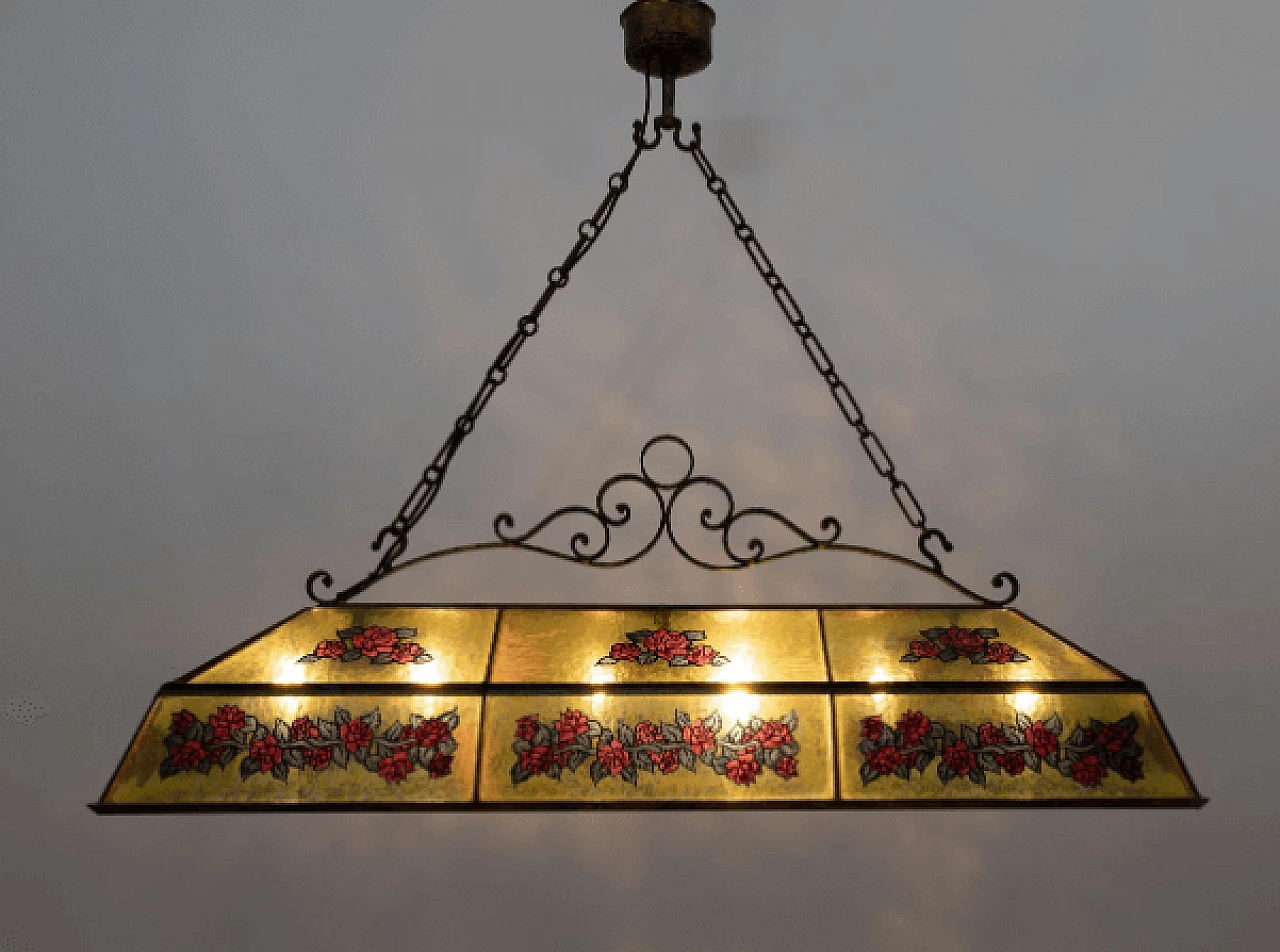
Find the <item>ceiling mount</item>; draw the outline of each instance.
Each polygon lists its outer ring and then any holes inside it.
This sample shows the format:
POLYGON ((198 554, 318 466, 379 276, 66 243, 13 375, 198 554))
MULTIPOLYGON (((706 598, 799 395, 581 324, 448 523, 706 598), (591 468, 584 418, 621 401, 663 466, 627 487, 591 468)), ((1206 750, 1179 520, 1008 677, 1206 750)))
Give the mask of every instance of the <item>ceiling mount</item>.
POLYGON ((621 14, 620 21, 624 29, 624 49, 628 66, 648 76, 659 76, 662 80, 662 111, 655 121, 657 128, 677 128, 679 123, 674 114, 675 80, 707 68, 712 59, 711 31, 715 21, 715 13, 708 5, 697 0, 636 0, 621 14))

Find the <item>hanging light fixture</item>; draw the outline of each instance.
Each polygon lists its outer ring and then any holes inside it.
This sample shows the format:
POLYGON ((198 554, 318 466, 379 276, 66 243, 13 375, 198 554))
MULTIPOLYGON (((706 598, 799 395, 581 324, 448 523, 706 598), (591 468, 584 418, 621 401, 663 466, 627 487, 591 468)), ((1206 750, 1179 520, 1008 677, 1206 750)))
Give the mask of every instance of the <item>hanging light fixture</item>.
POLYGON ((95 809, 102 813, 180 811, 701 807, 800 808, 1031 806, 1197 807, 1203 804, 1145 687, 1012 607, 1020 586, 1008 571, 991 579, 998 596, 981 594, 949 576, 940 561, 954 546, 927 518, 702 148, 697 122, 686 139, 674 111, 675 81, 709 65, 715 12, 700 0, 636 0, 621 14, 627 64, 646 76, 646 111, 634 125, 633 152, 562 262, 489 369, 478 392, 398 513, 372 542, 379 561, 367 576, 334 594, 331 574, 317 570, 306 582, 316 606, 299 612, 160 690, 95 809), (676 435, 657 436, 641 450, 638 471, 607 478, 591 505, 567 505, 520 531, 510 513, 496 516, 492 540, 406 558, 408 537, 439 494, 451 462, 555 295, 604 230, 641 155, 660 146, 665 132, 691 158, 916 537, 919 558, 844 542, 839 520, 828 515, 812 533, 772 508, 739 507, 725 482, 697 471, 692 448, 676 435), (356 604, 351 599, 408 567, 479 550, 514 549, 599 568, 629 566, 663 543, 702 569, 737 571, 810 552, 881 558, 937 579, 968 599, 962 604, 882 607, 645 607, 356 604), (697 530, 715 551, 684 536, 678 514, 709 493, 697 530), (620 553, 617 529, 639 526, 642 508, 654 518, 641 543, 620 553), (650 128, 649 90, 652 77, 661 80, 662 105, 650 128), (789 541, 768 547, 757 532, 767 525, 789 541))

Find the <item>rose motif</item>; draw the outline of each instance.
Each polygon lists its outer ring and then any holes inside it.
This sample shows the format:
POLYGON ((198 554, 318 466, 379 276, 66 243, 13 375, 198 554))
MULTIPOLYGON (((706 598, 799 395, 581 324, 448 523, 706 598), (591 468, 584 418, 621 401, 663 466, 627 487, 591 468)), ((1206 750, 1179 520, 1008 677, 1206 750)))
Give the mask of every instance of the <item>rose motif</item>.
POLYGON ((251 746, 249 756, 259 767, 260 772, 266 773, 270 771, 282 761, 283 751, 274 736, 269 734, 261 740, 254 741, 251 746))
POLYGON ((878 774, 891 774, 897 769, 901 761, 901 755, 896 748, 889 746, 875 748, 866 753, 866 761, 878 774))
POLYGON ((1034 721, 1024 732, 1026 741, 1037 755, 1044 757, 1050 753, 1058 750, 1059 742, 1058 736, 1040 721, 1034 721))
POLYGON ((192 740, 184 743, 172 751, 170 758, 174 766, 182 770, 194 769, 203 761, 209 758, 209 753, 200 741, 192 740))
POLYGON ((231 732, 242 729, 245 722, 245 713, 235 705, 220 706, 216 713, 210 716, 209 723, 213 728, 214 732, 213 736, 215 741, 228 741, 231 737, 231 732))
POLYGON ((686 656, 690 664, 697 666, 705 666, 713 663, 719 654, 717 650, 703 643, 697 643, 689 648, 686 656))
POLYGON ((423 650, 421 646, 416 643, 409 641, 400 641, 391 649, 391 654, 392 660, 396 663, 411 663, 419 656, 423 654, 423 650))
POLYGON ((972 657, 983 650, 986 640, 972 629, 955 627, 953 626, 943 633, 940 640, 942 646, 951 648, 961 655, 967 657, 972 657))
POLYGON ((452 755, 442 755, 438 754, 430 760, 427 768, 429 777, 433 779, 439 779, 449 775, 451 772, 452 763, 453 759, 452 755))
POLYGON ((369 745, 372 739, 372 730, 363 720, 354 719, 340 726, 340 735, 348 751, 354 752, 363 747, 369 745))
POLYGON ((316 739, 320 738, 319 730, 308 717, 304 716, 295 720, 290 727, 290 739, 295 742, 316 739))
POLYGON ((979 742, 980 746, 989 747, 999 747, 1003 745, 1005 741, 1004 733, 1001 728, 987 722, 979 726, 978 731, 979 742))
POLYGON ((776 749, 791 742, 792 738, 790 728, 778 721, 770 721, 763 724, 756 738, 762 747, 766 749, 776 749))
POLYGON ((861 720, 861 736, 867 739, 873 740, 877 740, 884 731, 885 727, 881 717, 877 715, 866 717, 861 720))
POLYGON ((519 717, 517 723, 516 736, 526 741, 532 741, 540 725, 539 718, 535 715, 528 715, 519 717))
POLYGON ((409 739, 409 735, 412 734, 412 742, 424 748, 433 748, 452 738, 450 729, 443 720, 437 717, 422 722, 416 729, 412 728, 406 729, 404 733, 405 739, 409 739))
POLYGON ((1098 787, 1102 780, 1107 774, 1106 768, 1100 761, 1097 755, 1091 753, 1086 755, 1079 760, 1071 764, 1070 768, 1073 778, 1084 787, 1098 787))
POLYGON ((656 768, 663 774, 671 774, 678 768, 679 764, 677 751, 673 749, 659 751, 651 755, 656 768))
POLYGON ((198 723, 196 716, 189 710, 184 709, 181 711, 177 712, 172 715, 170 732, 172 733, 183 735, 192 727, 198 723))
POLYGON ((396 646, 399 640, 394 630, 381 626, 372 626, 354 634, 352 640, 354 648, 358 649, 366 656, 372 658, 380 654, 390 654, 396 646))
POLYGON ((943 756, 946 763, 957 776, 964 777, 976 766, 976 758, 967 745, 962 741, 958 741, 944 750, 943 756))
POLYGON ((784 779, 791 779, 798 775, 798 766, 796 758, 788 755, 780 758, 775 768, 776 773, 784 779))
POLYGON ((697 721, 685 726, 682 731, 684 740, 689 746, 694 755, 699 755, 706 751, 713 751, 717 745, 716 734, 702 721, 697 721))
POLYGON ((521 768, 531 774, 539 774, 547 772, 553 761, 551 748, 547 746, 535 746, 530 749, 519 753, 519 757, 521 768))
POLYGON ((761 769, 760 765, 755 758, 753 750, 743 750, 736 759, 726 762, 726 773, 733 782, 740 785, 748 785, 754 782, 761 769))
POLYGON ((641 652, 640 646, 628 641, 624 642, 615 643, 611 645, 609 657, 617 660, 630 661, 635 661, 639 656, 641 652))
POLYGON ((345 653, 346 647, 342 641, 338 640, 325 640, 317 644, 312 652, 319 658, 338 659, 345 653))
POLYGON ((554 724, 562 744, 571 744, 581 735, 587 733, 589 727, 588 718, 579 710, 566 710, 554 724))
POLYGON ((414 769, 414 764, 405 750, 399 749, 389 756, 378 761, 378 772, 388 783, 398 783, 405 779, 414 769))
POLYGON ((621 741, 615 739, 606 744, 600 744, 597 749, 597 758, 612 775, 617 775, 630 763, 630 756, 621 741))
POLYGON ((303 751, 304 761, 317 771, 324 770, 332 762, 332 752, 331 748, 327 746, 308 749, 303 751))
POLYGON ((635 735, 637 744, 644 746, 650 746, 662 743, 662 736, 659 728, 649 721, 640 721, 635 728, 635 735))
POLYGON ((669 661, 674 658, 686 655, 689 645, 689 640, 683 633, 664 628, 657 630, 644 638, 642 643, 644 648, 655 653, 659 657, 669 661))
POLYGON ((915 640, 910 642, 910 653, 919 658, 937 658, 941 651, 940 646, 931 640, 915 640))
POLYGON ((895 726, 902 733, 905 746, 915 746, 931 733, 932 725, 931 720, 921 712, 913 711, 907 711, 895 726))
POLYGON ((996 641, 992 641, 986 645, 985 657, 989 661, 995 663, 1007 663, 1013 660, 1017 653, 1013 647, 1006 643, 996 641))
POLYGON ((1131 734, 1126 728, 1117 723, 1106 725, 1099 731, 1094 739, 1097 744, 1105 750, 1111 752, 1120 752, 1130 739, 1131 734))
POLYGON ((1000 755, 996 757, 998 763, 1005 772, 1011 776, 1017 776, 1022 773, 1025 767, 1025 762, 1023 757, 1020 753, 1014 752, 1000 755))

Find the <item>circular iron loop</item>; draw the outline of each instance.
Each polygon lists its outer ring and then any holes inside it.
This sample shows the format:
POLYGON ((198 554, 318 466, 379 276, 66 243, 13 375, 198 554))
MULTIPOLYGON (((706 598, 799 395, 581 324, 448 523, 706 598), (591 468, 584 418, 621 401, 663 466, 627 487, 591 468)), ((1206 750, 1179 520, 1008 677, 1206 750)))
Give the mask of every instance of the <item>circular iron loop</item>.
POLYGON ((724 179, 717 175, 707 180, 708 189, 714 194, 719 195, 725 192, 727 188, 727 184, 724 179))
POLYGON ((670 434, 664 434, 653 438, 643 446, 640 456, 640 467, 644 478, 658 488, 667 489, 672 489, 687 481, 693 473, 694 465, 694 457, 691 447, 680 437, 670 434), (681 448, 687 458, 687 468, 683 475, 672 481, 664 481, 657 479, 650 474, 646 466, 646 458, 650 451, 659 444, 672 444, 681 448))
POLYGON ((527 338, 531 337, 539 330, 539 325, 538 320, 530 316, 522 319, 519 323, 519 329, 521 334, 527 338))
POLYGON ((628 184, 628 178, 621 173, 614 173, 608 180, 610 190, 619 194, 623 193, 627 190, 628 184))
POLYGON ((548 273, 548 283, 554 286, 558 289, 564 288, 568 282, 568 276, 563 271, 561 267, 557 266, 551 269, 548 273))
POLYGON ((743 223, 735 228, 736 235, 740 241, 747 242, 754 238, 754 232, 751 226, 743 223))

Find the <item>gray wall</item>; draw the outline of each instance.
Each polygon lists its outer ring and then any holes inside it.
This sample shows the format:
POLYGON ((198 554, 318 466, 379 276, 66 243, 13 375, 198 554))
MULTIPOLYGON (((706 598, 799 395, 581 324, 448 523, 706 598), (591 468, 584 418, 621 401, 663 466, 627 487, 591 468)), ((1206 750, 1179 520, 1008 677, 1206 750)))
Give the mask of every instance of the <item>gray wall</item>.
MULTIPOLYGON (((1277 923, 1276 589, 1280 204, 1280 15, 1274 3, 1117 0, 721 3, 714 66, 680 87, 679 113, 706 122, 706 147, 931 516, 959 544, 950 568, 975 585, 1007 566, 1024 579, 1026 610, 1149 684, 1210 806, 1200 813, 1087 813, 98 818, 88 812, 156 686, 300 606, 302 578, 320 564, 348 580, 371 565, 367 542, 397 506, 627 154, 642 82, 621 63, 620 3, 222 0, 215 4, 6 0, 0 7, 0 769, 0 949, 593 949, 1247 949, 1267 947, 1277 923)), ((563 503, 584 502, 656 432, 679 431, 745 503, 774 505, 808 525, 833 512, 852 538, 910 553, 913 541, 686 158, 668 147, 643 159, 607 233, 561 295, 461 455, 417 546, 485 538, 493 513, 510 508, 522 525, 563 503)), ((727 577, 703 575, 664 553, 625 573, 601 573, 503 553, 404 575, 381 594, 403 600, 854 601, 948 596, 899 573, 823 557, 727 577)))

